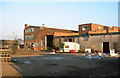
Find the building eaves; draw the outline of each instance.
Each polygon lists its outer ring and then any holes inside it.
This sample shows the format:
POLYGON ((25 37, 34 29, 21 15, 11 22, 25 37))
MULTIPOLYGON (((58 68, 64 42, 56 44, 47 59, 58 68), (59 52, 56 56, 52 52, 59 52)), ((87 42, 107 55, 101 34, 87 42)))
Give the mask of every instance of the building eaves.
POLYGON ((81 25, 86 25, 95 24, 93 23, 88 23, 84 24, 78 24, 81 25))
MULTIPOLYGON (((80 37, 89 36, 93 36, 106 35, 111 35, 120 34, 120 32, 116 32, 112 33, 105 33, 93 34, 83 34, 71 36, 66 36, 68 37, 80 37)), ((63 37, 64 39, 65 36, 56 36, 56 38, 63 37)))
POLYGON ((71 30, 61 29, 53 28, 52 28, 44 27, 51 32, 64 32, 69 33, 73 32, 77 32, 79 31, 71 30))
POLYGON ((29 27, 40 28, 42 26, 27 26, 29 27))

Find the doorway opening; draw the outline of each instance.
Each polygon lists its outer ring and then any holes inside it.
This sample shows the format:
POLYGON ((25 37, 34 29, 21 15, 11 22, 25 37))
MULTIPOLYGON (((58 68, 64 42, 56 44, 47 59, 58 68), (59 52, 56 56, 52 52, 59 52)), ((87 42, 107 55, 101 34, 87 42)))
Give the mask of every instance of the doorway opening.
POLYGON ((47 35, 47 45, 48 49, 51 48, 53 48, 53 35, 47 35))
POLYGON ((71 37, 70 39, 68 39, 69 42, 73 42, 72 41, 71 37))
POLYGON ((109 42, 103 42, 103 53, 110 53, 109 48, 109 42))

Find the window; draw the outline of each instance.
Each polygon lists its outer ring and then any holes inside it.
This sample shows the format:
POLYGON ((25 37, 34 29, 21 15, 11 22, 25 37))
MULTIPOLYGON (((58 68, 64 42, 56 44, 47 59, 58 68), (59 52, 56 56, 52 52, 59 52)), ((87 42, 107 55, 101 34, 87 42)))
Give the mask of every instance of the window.
POLYGON ((26 45, 27 47, 27 42, 26 45))
POLYGON ((56 38, 56 47, 59 47, 59 38, 56 38))
POLYGON ((29 36, 25 36, 25 40, 34 40, 34 35, 27 35, 29 36))
POLYGON ((30 28, 32 29, 32 32, 34 32, 34 28, 30 28))
POLYGON ((37 43, 37 47, 39 48, 40 47, 40 43, 37 43))
POLYGON ((69 48, 69 45, 65 45, 65 48, 69 48))
POLYGON ((87 30, 87 26, 83 26, 82 30, 84 31, 87 30))
POLYGON ((68 42, 73 42, 73 38, 67 38, 68 40, 68 42))
POLYGON ((63 48, 64 47, 64 43, 60 43, 60 48, 63 48))
POLYGON ((101 26, 98 26, 98 29, 101 29, 101 26))
POLYGON ((32 47, 34 43, 31 43, 31 45, 32 47))
POLYGON ((44 45, 44 39, 42 39, 41 42, 41 47, 45 46, 44 45))
POLYGON ((65 42, 65 37, 64 39, 63 37, 61 42, 65 42))
POLYGON ((30 28, 25 30, 26 33, 33 32, 34 32, 34 28, 30 28))
POLYGON ((79 37, 76 37, 75 40, 75 42, 79 44, 79 37))
POLYGON ((83 41, 88 41, 89 39, 89 37, 83 37, 83 41))

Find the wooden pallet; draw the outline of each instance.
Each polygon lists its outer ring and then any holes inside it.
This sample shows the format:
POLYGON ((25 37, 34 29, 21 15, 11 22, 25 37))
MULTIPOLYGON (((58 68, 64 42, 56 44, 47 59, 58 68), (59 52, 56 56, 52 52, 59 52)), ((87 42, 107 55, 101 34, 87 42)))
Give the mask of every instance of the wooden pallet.
POLYGON ((11 54, 8 50, 8 52, 0 52, 0 62, 7 62, 11 61, 11 54))

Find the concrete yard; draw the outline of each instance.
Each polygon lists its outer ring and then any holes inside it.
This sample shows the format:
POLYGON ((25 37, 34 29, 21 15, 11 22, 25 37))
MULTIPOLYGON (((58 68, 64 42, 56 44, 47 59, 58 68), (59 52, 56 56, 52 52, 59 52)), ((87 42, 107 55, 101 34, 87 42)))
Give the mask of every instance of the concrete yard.
MULTIPOLYGON (((17 57, 12 57, 12 59, 17 59, 17 63, 9 64, 12 68, 18 72, 16 76, 21 76, 19 75, 26 76, 91 76, 118 76, 119 74, 119 59, 116 57, 105 57, 101 59, 89 59, 83 58, 84 56, 82 54, 78 53, 60 53, 53 55, 51 55, 47 52, 40 52, 36 54, 37 56, 17 57), (27 63, 25 64, 23 63, 28 61, 32 63, 31 64, 27 63)), ((4 71, 7 68, 3 68, 4 71)), ((11 73, 13 72, 8 72, 11 73)), ((5 76, 4 74, 3 76, 5 76)))

